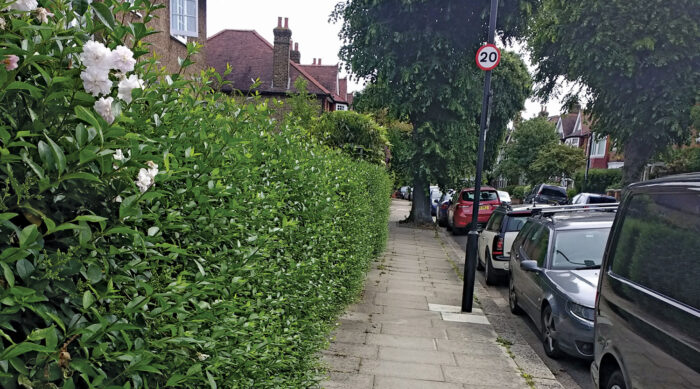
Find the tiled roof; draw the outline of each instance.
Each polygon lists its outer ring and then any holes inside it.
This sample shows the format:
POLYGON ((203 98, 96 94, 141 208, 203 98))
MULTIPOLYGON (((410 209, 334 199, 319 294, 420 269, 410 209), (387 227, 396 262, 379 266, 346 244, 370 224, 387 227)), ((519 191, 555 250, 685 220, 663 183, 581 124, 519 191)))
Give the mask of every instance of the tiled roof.
MULTIPOLYGON (((260 79, 261 83, 257 89, 258 91, 283 94, 289 91, 284 88, 272 88, 273 64, 273 46, 254 30, 224 30, 209 38, 205 47, 208 64, 213 67, 221 74, 225 71, 227 63, 232 67, 233 71, 223 79, 231 82, 234 89, 248 92, 256 79, 260 79)), ((305 71, 302 66, 290 61, 291 92, 295 91, 293 84, 298 77, 302 76, 308 80, 308 92, 316 94, 335 95, 312 75, 305 71)))
POLYGON ((578 117, 578 113, 571 113, 561 116, 563 134, 563 138, 566 138, 572 135, 578 117))

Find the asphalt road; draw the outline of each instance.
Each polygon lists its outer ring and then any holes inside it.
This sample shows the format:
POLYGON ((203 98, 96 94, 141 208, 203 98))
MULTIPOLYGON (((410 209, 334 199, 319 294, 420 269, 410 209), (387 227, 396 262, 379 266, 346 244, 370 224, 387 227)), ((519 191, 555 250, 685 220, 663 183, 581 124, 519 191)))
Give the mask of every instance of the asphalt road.
MULTIPOLYGON (((567 389, 593 389, 593 384, 591 380, 589 369, 591 362, 570 357, 565 357, 555 360, 547 356, 544 351, 535 325, 527 315, 522 315, 518 316, 513 314, 504 316, 512 320, 511 324, 525 339, 556 377, 559 382, 567 389)), ((477 279, 484 287, 489 289, 489 294, 495 289, 507 302, 508 298, 508 287, 505 279, 499 286, 486 286, 483 271, 477 271, 477 279)), ((466 247, 467 235, 459 236, 450 235, 456 244, 464 252, 466 247)))

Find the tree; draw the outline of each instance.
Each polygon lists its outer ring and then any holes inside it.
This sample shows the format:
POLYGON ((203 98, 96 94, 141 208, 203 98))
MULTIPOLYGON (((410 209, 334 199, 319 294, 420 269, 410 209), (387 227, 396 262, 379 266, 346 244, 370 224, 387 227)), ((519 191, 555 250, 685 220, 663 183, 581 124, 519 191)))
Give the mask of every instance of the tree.
POLYGON ((548 122, 546 118, 540 117, 536 117, 519 123, 514 130, 512 142, 506 145, 504 154, 504 158, 499 165, 497 171, 499 174, 507 178, 511 182, 517 182, 520 177, 524 175, 527 181, 531 183, 537 182, 535 175, 531 169, 533 164, 537 158, 540 151, 552 149, 559 144, 559 138, 553 123, 548 122))
POLYGON ((623 183, 627 184, 639 179, 644 166, 650 158, 671 144, 682 142, 689 132, 692 106, 696 104, 700 81, 700 8, 696 0, 653 0, 639 1, 617 0, 606 1, 586 0, 576 1, 544 0, 528 35, 528 44, 532 51, 533 62, 539 63, 535 79, 543 84, 538 94, 545 96, 550 95, 560 77, 582 84, 590 98, 588 109, 593 119, 593 130, 598 133, 611 135, 624 151, 623 183))
POLYGON ((531 183, 540 183, 550 181, 553 177, 560 178, 571 178, 577 170, 584 166, 586 160, 584 150, 577 147, 573 147, 563 144, 558 144, 539 151, 534 161, 528 170, 531 183))
POLYGON ((289 97, 286 101, 290 108, 287 117, 288 120, 293 121, 309 131, 313 126, 315 121, 319 114, 319 107, 318 102, 311 93, 308 92, 307 86, 308 82, 303 77, 298 77, 294 84, 296 91, 295 93, 289 92, 288 95, 289 97))
MULTIPOLYGON (((483 74, 474 64, 475 53, 481 43, 486 41, 489 1, 485 0, 467 2, 455 0, 442 1, 439 5, 427 0, 348 0, 338 5, 333 15, 334 20, 344 20, 340 35, 345 41, 339 54, 357 76, 368 78, 373 85, 371 101, 380 101, 399 117, 406 117, 414 127, 412 138, 414 149, 412 165, 414 196, 411 217, 416 223, 431 223, 427 190, 431 180, 444 187, 457 178, 467 178, 474 170, 474 165, 481 97, 483 74)), ((523 11, 531 10, 531 0, 501 3, 499 11, 499 34, 505 39, 520 35, 524 30, 523 11)))
POLYGON ((376 123, 370 116, 353 111, 335 111, 324 113, 312 130, 313 134, 326 145, 340 150, 353 157, 384 165, 386 161, 389 142, 387 138, 386 129, 376 123))

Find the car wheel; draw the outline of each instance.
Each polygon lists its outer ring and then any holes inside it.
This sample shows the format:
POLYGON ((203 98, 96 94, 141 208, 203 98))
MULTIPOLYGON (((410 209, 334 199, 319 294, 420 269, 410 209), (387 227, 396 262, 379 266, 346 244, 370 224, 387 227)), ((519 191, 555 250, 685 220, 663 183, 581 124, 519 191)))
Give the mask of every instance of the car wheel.
POLYGON ((509 278, 509 306, 511 313, 518 315, 522 314, 522 310, 519 306, 517 300, 517 296, 512 275, 512 273, 509 278))
POLYGON ((605 384, 602 388, 607 389, 626 389, 626 385, 621 371, 617 369, 610 374, 605 384))
POLYGON ((542 311, 542 340, 545 353, 551 358, 555 359, 561 356, 561 352, 556 339, 557 336, 552 309, 549 305, 545 305, 542 311))
POLYGON ((485 267, 486 265, 485 272, 485 279, 486 285, 496 285, 498 280, 498 278, 492 265, 492 260, 491 256, 489 252, 486 252, 485 262, 486 261, 485 267))

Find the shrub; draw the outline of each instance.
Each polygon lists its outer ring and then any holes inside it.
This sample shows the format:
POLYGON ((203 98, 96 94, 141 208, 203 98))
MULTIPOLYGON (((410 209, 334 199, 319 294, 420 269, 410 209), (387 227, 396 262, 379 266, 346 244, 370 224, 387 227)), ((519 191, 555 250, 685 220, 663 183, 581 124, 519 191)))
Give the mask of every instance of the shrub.
POLYGON ((85 92, 80 77, 86 65, 79 57, 91 35, 100 37, 111 50, 128 41, 137 59, 147 51, 140 40, 151 32, 145 26, 156 6, 109 0, 90 4, 74 1, 74 12, 57 5, 49 22, 37 26, 35 14, 0 11, 0 17, 9 20, 0 49, 0 57, 18 55, 19 68, 0 72, 0 162, 0 236, 9 237, 0 241, 0 328, 0 386, 5 388, 30 387, 280 387, 310 387, 318 380, 316 351, 324 345, 330 322, 361 289, 368 262, 382 250, 386 239, 390 182, 384 168, 322 147, 303 129, 290 125, 277 126, 265 103, 242 105, 210 88, 222 82, 216 73, 200 73, 198 83, 159 73, 155 60, 141 60, 133 74, 144 79, 128 101, 112 86, 104 96, 115 98, 111 105, 95 105, 96 98, 85 92), (112 13, 140 11, 142 20, 122 27, 112 13), (66 28, 80 14, 83 23, 66 28))
POLYGON ((532 188, 528 185, 524 185, 526 186, 514 186, 511 193, 512 197, 523 200, 529 193, 532 188))
POLYGON ((596 193, 606 193, 607 188, 618 188, 621 186, 622 178, 622 173, 621 169, 589 169, 588 182, 584 189, 584 176, 585 172, 582 170, 576 172, 574 176, 574 184, 577 193, 585 192, 596 193))
POLYGON ((370 116, 352 111, 334 111, 324 113, 313 131, 317 138, 330 147, 341 149, 347 154, 359 159, 363 159, 375 163, 386 164, 387 152, 389 144, 385 129, 377 124, 370 116))

